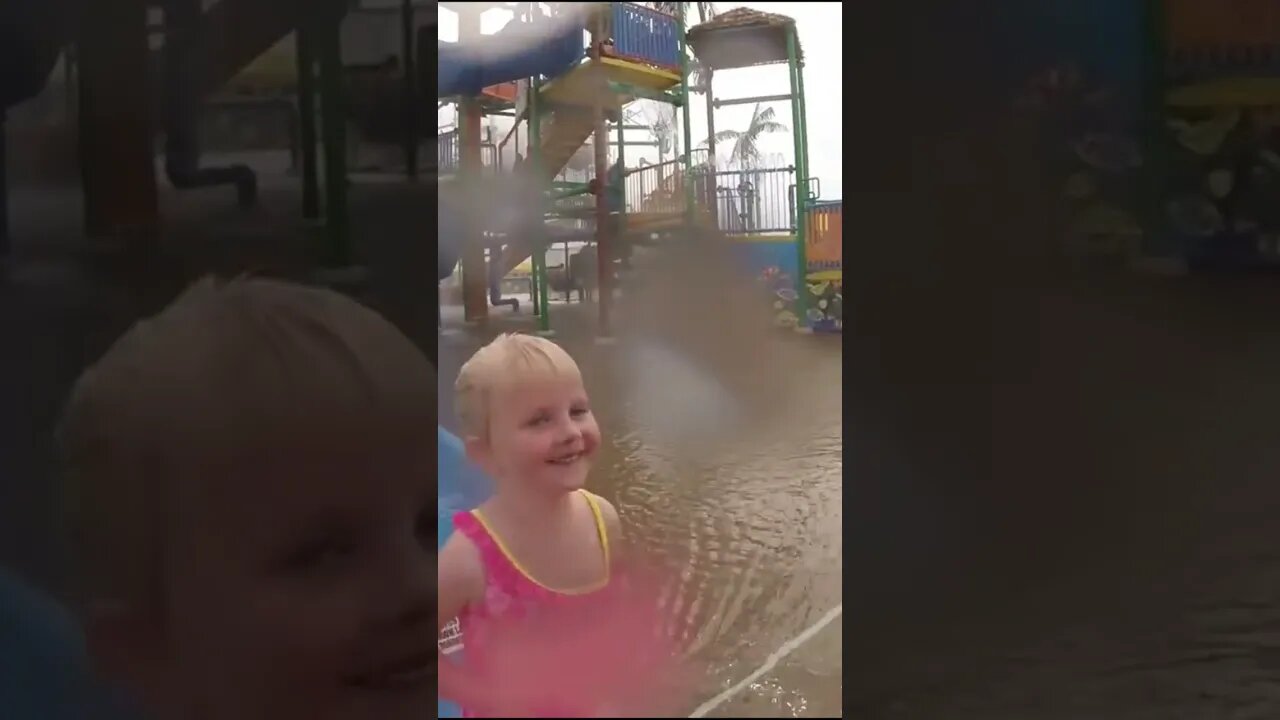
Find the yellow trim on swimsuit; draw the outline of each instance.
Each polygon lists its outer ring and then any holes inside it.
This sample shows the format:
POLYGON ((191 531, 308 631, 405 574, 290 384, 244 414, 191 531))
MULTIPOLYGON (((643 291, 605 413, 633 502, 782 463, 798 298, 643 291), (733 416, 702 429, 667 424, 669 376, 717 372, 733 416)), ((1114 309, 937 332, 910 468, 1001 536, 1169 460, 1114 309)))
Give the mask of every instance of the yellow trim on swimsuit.
POLYGON ((608 585, 611 574, 611 556, 607 531, 597 497, 584 489, 577 490, 586 500, 592 512, 595 522, 599 541, 604 557, 605 570, 604 576, 600 581, 580 588, 560 589, 549 587, 538 580, 520 563, 477 508, 469 511, 490 536, 501 553, 522 576, 534 585, 551 592, 564 595, 574 595, 590 593, 599 590, 608 585))

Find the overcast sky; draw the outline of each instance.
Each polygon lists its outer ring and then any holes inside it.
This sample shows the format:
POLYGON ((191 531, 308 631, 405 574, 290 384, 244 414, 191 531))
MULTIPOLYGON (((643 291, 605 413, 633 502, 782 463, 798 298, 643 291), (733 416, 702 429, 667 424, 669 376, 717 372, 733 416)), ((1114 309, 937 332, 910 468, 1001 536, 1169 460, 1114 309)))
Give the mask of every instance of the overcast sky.
MULTIPOLYGON (((842 198, 842 4, 838 2, 773 2, 731 3, 715 3, 720 12, 745 5, 763 11, 788 15, 796 19, 805 56, 804 79, 811 173, 820 179, 822 198, 829 199, 842 198)), ((714 93, 718 100, 789 93, 789 86, 786 65, 724 71, 715 75, 714 93)), ((765 135, 760 145, 767 158, 777 158, 780 166, 793 163, 794 149, 791 132, 765 135)), ((745 129, 751 117, 753 105, 723 107, 716 111, 716 129, 745 129)), ((692 135, 695 147, 706 138, 705 106, 701 96, 695 96, 691 105, 692 135)), ((510 12, 492 9, 482 17, 482 33, 495 33, 510 20, 510 12)), ((439 12, 439 38, 451 41, 457 40, 456 15, 442 8, 439 12)), ((627 147, 627 165, 632 166, 641 158, 656 162, 656 149, 627 147)), ((790 128, 792 124, 788 102, 772 103, 778 120, 790 128)), ((451 107, 440 112, 441 125, 452 123, 454 117, 451 107)), ((656 110, 640 108, 642 113, 652 114, 656 110)), ((718 148, 718 155, 727 152, 729 148, 718 148)), ((510 126, 498 124, 501 131, 510 126)))

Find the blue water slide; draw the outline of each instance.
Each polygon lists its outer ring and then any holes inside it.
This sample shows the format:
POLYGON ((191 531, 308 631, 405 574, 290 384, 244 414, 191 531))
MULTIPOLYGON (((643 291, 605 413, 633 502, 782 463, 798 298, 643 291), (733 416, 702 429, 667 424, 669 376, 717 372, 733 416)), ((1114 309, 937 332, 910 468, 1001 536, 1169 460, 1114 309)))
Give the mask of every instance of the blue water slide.
POLYGON ((513 20, 497 33, 469 41, 464 44, 438 41, 438 98, 467 95, 477 95, 484 87, 533 76, 555 77, 575 66, 584 56, 584 24, 581 19, 562 17, 530 23, 513 20))
MULTIPOLYGON (((580 17, 558 17, 530 23, 513 20, 498 32, 463 44, 438 41, 438 98, 479 94, 483 88, 496 84, 533 76, 556 77, 577 65, 585 55, 584 32, 585 24, 580 17)), ((438 281, 451 275, 460 256, 461 218, 455 209, 441 208, 438 221, 438 281)))

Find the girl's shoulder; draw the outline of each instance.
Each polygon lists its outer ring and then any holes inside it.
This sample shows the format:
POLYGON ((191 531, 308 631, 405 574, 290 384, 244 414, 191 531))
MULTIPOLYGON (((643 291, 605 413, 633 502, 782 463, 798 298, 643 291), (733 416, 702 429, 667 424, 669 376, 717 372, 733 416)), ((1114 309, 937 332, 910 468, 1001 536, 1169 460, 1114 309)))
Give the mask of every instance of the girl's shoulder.
POLYGON ((598 517, 610 539, 621 536, 621 522, 617 510, 607 499, 583 489, 580 492, 587 501, 593 512, 598 517))

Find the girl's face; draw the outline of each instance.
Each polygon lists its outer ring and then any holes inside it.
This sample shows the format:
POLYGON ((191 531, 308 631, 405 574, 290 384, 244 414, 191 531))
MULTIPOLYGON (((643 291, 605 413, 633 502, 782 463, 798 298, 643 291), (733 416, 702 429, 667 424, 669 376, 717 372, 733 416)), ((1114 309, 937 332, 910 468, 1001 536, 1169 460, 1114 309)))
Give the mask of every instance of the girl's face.
POLYGON ((533 489, 550 493, 570 492, 584 486, 596 451, 600 442, 600 430, 590 407, 581 378, 574 376, 541 379, 503 387, 493 393, 487 441, 472 441, 473 453, 483 468, 500 481, 518 481, 533 489))
POLYGON ((158 622, 135 626, 143 629, 128 645, 131 674, 144 699, 170 717, 191 720, 421 720, 434 711, 436 661, 434 547, 429 546, 434 517, 429 517, 435 458, 412 472, 360 458, 299 471, 264 472, 216 483, 197 483, 180 498, 165 564, 165 610, 158 622))

